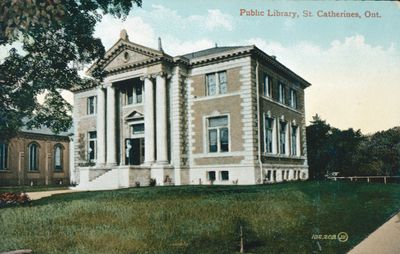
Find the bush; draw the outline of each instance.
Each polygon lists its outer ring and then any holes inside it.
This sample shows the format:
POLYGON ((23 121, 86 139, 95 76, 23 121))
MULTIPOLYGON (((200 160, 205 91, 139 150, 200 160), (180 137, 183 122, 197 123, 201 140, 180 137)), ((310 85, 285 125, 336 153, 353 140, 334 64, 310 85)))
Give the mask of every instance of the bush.
POLYGON ((27 194, 23 193, 15 193, 8 192, 4 193, 1 193, 0 196, 0 208, 2 208, 12 206, 22 205, 27 204, 31 201, 27 194))
POLYGON ((150 178, 149 185, 149 186, 154 187, 152 186, 156 186, 156 179, 154 178, 150 178))

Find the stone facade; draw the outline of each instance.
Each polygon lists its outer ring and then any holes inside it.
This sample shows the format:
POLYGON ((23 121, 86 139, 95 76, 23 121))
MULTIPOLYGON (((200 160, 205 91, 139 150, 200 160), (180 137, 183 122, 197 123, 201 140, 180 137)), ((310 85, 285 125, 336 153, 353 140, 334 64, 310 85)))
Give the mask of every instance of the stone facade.
POLYGON ((74 137, 76 141, 74 146, 75 168, 79 173, 75 180, 81 189, 107 189, 149 184, 149 178, 155 179, 157 185, 174 184, 251 184, 308 179, 308 169, 306 153, 304 91, 310 84, 277 61, 254 46, 228 47, 217 47, 176 57, 169 56, 160 48, 155 50, 130 42, 124 31, 123 36, 106 54, 104 59, 95 64, 88 70, 88 74, 99 68, 105 70, 106 76, 103 82, 94 88, 74 88, 74 137))
POLYGON ((26 130, 21 132, 15 137, 6 142, 0 142, 0 186, 33 185, 70 185, 70 138, 65 134, 55 135, 47 131, 35 129, 31 131, 26 130))

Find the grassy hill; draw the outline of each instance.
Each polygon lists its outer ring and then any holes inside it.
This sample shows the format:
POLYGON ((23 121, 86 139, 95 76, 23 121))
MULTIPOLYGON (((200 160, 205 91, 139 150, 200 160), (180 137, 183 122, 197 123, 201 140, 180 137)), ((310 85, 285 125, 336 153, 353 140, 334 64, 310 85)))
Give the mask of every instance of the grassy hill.
POLYGON ((113 191, 87 192, 59 195, 32 202, 31 206, 0 209, 0 251, 30 248, 36 253, 238 253, 240 246, 240 226, 243 232, 245 253, 344 253, 359 242, 400 209, 400 185, 393 185, 341 182, 296 182, 258 186, 193 186, 145 188, 133 188, 113 191), (349 240, 342 242, 335 239, 339 232, 346 232, 349 240))

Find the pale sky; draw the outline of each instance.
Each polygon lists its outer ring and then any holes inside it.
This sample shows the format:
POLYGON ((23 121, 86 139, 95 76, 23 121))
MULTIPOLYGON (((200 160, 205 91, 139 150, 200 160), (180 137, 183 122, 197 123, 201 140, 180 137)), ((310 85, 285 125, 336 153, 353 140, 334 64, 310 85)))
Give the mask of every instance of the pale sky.
POLYGON ((157 49, 157 38, 161 36, 164 51, 173 56, 213 47, 217 42, 219 46, 240 45, 255 45, 270 55, 275 55, 279 61, 312 84, 306 91, 306 116, 307 122, 317 113, 331 125, 343 129, 350 128, 361 129, 363 133, 370 133, 400 125, 400 45, 400 5, 394 2, 334 1, 318 2, 314 1, 298 2, 288 1, 210 0, 194 1, 174 0, 143 0, 143 7, 134 9, 125 21, 117 20, 108 16, 104 17, 103 22, 97 25, 95 35, 101 38, 107 50, 118 40, 120 29, 126 29, 131 41, 157 49), (240 9, 264 11, 298 12, 299 18, 276 16, 240 16, 240 9), (356 12, 360 13, 360 18, 327 18, 317 17, 317 11, 356 12), (380 18, 365 18, 366 11, 370 13, 379 13, 380 18), (314 17, 302 17, 303 11, 310 11, 314 17))

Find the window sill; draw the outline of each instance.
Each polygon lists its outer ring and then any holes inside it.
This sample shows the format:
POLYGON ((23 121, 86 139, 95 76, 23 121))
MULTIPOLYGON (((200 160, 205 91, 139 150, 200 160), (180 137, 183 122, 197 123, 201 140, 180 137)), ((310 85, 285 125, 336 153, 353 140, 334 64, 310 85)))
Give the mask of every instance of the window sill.
POLYGON ((128 104, 122 106, 123 108, 127 108, 139 106, 143 106, 144 105, 143 101, 142 103, 128 104))
POLYGON ((295 156, 289 155, 275 154, 263 153, 262 156, 272 158, 278 158, 291 159, 295 159, 302 160, 306 158, 303 156, 295 156))
POLYGON ((35 174, 40 173, 40 170, 28 170, 27 173, 31 173, 35 174))
POLYGON ((0 173, 10 173, 13 172, 9 169, 2 169, 1 168, 0 173))
POLYGON ((208 152, 204 154, 205 156, 214 157, 224 157, 233 156, 231 152, 208 152))

